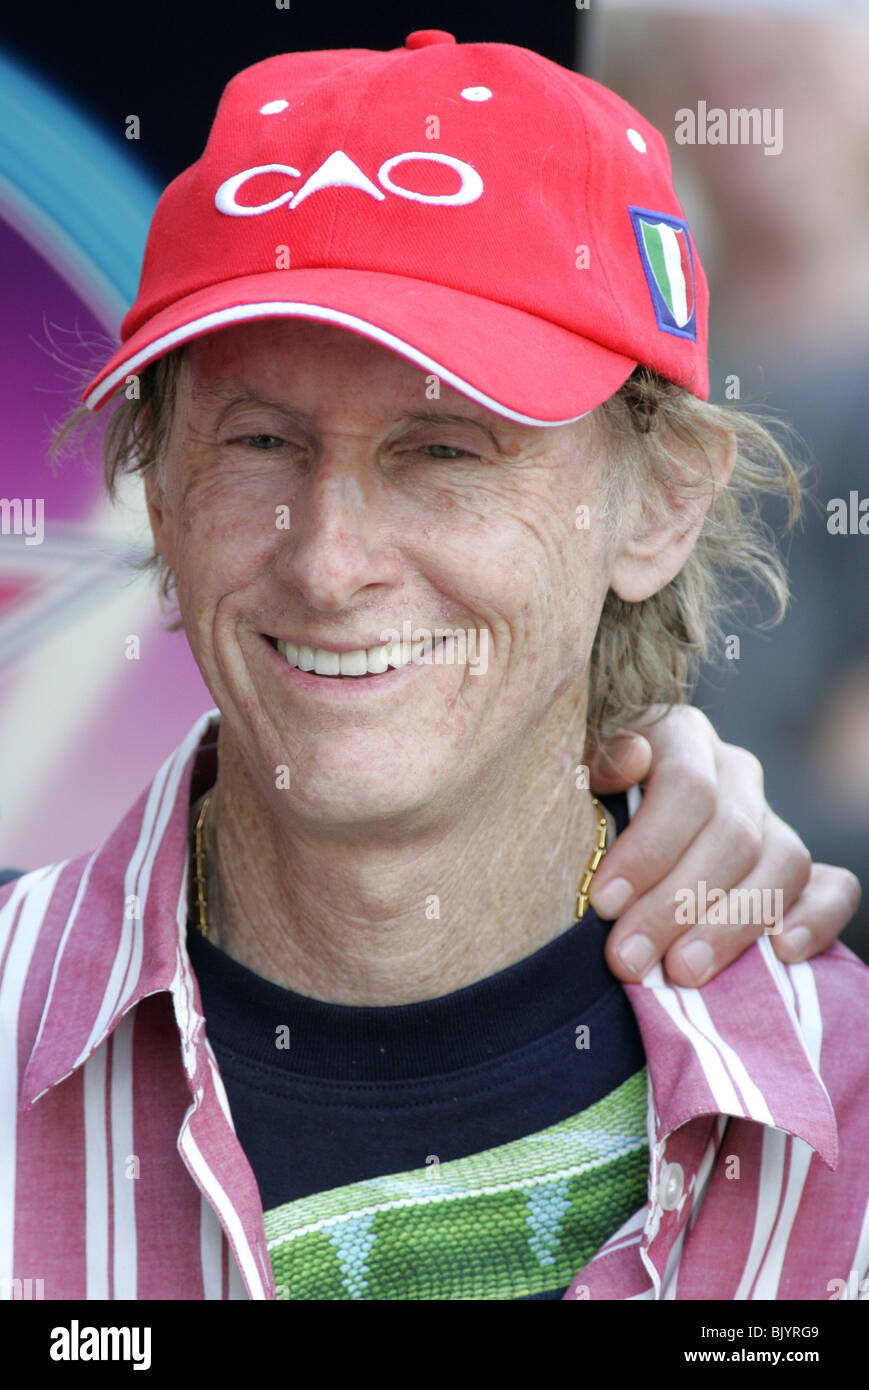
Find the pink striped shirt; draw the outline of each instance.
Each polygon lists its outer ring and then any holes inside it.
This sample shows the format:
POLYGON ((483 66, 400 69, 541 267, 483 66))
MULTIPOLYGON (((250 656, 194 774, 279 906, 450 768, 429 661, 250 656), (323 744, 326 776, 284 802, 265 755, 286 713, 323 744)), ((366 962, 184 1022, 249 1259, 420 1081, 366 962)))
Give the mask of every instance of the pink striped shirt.
MULTIPOLYGON (((202 717, 107 841, 92 855, 40 869, 0 889, 0 1029, 7 1044, 0 1072, 0 1286, 4 1297, 21 1297, 27 1280, 41 1281, 47 1299, 275 1299, 258 1185, 234 1132, 222 1080, 205 1032, 199 990, 186 953, 188 821, 193 772, 212 760, 217 711, 202 717)), ((840 943, 807 964, 783 966, 765 937, 699 992, 675 987, 658 966, 641 985, 625 986, 639 1023, 649 1063, 649 1200, 576 1275, 567 1298, 716 1300, 857 1298, 869 1296, 869 1123, 865 1023, 869 1001, 869 971, 840 943)))

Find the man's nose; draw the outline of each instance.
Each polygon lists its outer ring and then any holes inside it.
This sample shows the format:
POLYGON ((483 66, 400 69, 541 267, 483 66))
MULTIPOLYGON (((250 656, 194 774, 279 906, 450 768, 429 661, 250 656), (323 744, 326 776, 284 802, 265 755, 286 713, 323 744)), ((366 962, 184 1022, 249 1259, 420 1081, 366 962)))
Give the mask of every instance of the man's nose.
POLYGON ((278 561, 280 575, 313 608, 328 611, 341 611, 360 590, 372 585, 396 583, 400 571, 394 547, 389 545, 385 498, 378 479, 366 468, 334 459, 322 459, 309 474, 303 486, 296 492, 291 510, 289 531, 278 561))

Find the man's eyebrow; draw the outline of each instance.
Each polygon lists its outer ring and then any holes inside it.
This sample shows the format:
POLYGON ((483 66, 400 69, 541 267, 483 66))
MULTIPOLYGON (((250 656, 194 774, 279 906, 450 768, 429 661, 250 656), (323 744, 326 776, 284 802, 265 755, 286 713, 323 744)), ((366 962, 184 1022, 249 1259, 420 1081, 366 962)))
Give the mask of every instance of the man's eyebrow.
POLYGON ((214 418, 211 427, 215 431, 220 430, 226 418, 234 407, 240 405, 254 405, 283 416, 295 426, 311 445, 315 441, 317 426, 314 416, 284 401, 272 398, 241 384, 230 382, 202 388, 201 394, 207 401, 217 404, 224 403, 214 418))
MULTIPOLYGON (((453 412, 442 412, 434 409, 405 413, 399 422, 399 429, 416 423, 433 424, 447 424, 470 425, 479 429, 487 435, 496 449, 501 449, 501 445, 492 428, 484 421, 474 416, 453 412)), ((505 420, 504 425, 511 423, 505 420)))
POLYGON ((245 386, 228 383, 198 387, 197 394, 208 401, 225 402, 225 408, 220 413, 215 423, 220 424, 230 408, 236 404, 249 403, 276 410, 292 418, 306 428, 313 429, 313 417, 281 401, 272 399, 245 386))
MULTIPOLYGON (((313 431, 315 427, 315 419, 310 414, 279 400, 274 400, 244 386, 227 383, 200 388, 199 394, 216 402, 225 401, 227 410, 234 404, 248 402, 277 410, 291 418, 304 428, 313 431)), ((471 414, 426 409, 406 413, 400 417, 393 432, 414 424, 453 424, 474 426, 485 433, 497 450, 502 447, 492 428, 486 422, 471 414)), ((505 418, 499 425, 514 430, 519 428, 505 418)), ((226 412, 222 411, 217 423, 226 412)))

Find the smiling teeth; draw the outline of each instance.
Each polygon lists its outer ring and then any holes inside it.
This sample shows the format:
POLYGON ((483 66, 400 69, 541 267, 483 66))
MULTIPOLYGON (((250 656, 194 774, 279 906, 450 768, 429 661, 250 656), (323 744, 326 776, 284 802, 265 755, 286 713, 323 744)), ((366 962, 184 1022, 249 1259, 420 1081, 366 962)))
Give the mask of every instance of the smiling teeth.
POLYGON ((277 640, 277 649, 285 658, 288 664, 301 670, 325 676, 344 676, 361 677, 370 674, 382 674, 390 667, 398 669, 418 658, 425 651, 426 643, 423 639, 413 644, 398 641, 343 653, 277 640))

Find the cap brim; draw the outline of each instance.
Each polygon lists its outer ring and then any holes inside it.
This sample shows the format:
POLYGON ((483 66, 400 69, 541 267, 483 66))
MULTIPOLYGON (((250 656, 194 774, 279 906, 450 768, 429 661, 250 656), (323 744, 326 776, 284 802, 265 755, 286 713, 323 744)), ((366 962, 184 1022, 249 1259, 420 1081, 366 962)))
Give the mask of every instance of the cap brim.
POLYGON ((178 301, 152 317, 129 338, 86 389, 82 398, 89 409, 98 410, 125 379, 182 343, 233 325, 262 318, 297 318, 334 324, 383 345, 492 411, 523 424, 556 426, 577 420, 617 392, 637 365, 634 361, 523 310, 430 282, 365 270, 303 269, 271 272, 218 283, 178 301))

